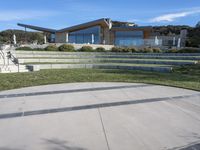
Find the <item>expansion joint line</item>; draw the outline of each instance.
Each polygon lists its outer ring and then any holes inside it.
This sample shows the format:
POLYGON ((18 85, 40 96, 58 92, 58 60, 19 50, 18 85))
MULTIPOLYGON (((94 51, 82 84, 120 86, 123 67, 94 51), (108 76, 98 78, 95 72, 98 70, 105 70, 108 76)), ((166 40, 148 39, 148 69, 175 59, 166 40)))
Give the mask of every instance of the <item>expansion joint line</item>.
POLYGON ((103 124, 103 120, 100 109, 99 107, 98 110, 99 114, 102 127, 104 134, 107 146, 108 150, 110 150, 110 148, 107 136, 105 129, 104 122, 103 124))

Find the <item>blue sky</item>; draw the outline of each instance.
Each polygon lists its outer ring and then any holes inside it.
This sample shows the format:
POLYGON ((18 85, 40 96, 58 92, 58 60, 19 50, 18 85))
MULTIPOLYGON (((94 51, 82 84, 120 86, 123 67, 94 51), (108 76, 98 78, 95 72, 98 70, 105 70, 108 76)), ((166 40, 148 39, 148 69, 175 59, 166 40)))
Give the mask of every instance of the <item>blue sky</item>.
POLYGON ((29 24, 57 29, 59 29, 85 22, 101 18, 110 18, 113 20, 129 21, 134 22, 140 25, 186 25, 195 26, 198 21, 200 21, 200 0, 103 0, 99 1, 93 0, 2 0, 0 3, 0 30, 11 29, 22 29, 15 24, 22 23, 29 24))

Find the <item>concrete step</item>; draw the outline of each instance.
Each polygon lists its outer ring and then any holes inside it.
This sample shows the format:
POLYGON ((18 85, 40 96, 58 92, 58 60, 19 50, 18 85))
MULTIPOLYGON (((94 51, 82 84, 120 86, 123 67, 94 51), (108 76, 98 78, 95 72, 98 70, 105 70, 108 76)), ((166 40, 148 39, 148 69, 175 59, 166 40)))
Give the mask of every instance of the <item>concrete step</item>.
MULTIPOLYGON (((87 68, 104 69, 119 69, 136 70, 152 71, 163 72, 170 72, 172 70, 172 66, 168 65, 154 65, 136 64, 116 64, 112 63, 106 64, 107 63, 103 64, 43 64, 39 65, 39 68, 42 69, 65 69, 82 68, 87 68)), ((31 65, 34 66, 34 65, 35 64, 31 65)), ((38 67, 38 64, 37 65, 38 67)))
POLYGON ((115 52, 61 52, 57 51, 59 52, 42 51, 16 51, 15 53, 18 55, 39 55, 43 56, 46 55, 143 55, 160 56, 200 56, 200 53, 125 53, 121 52, 123 53, 115 52))
POLYGON ((10 65, 5 67, 0 67, 0 73, 9 73, 24 72, 29 72, 29 71, 25 65, 20 65, 18 69, 18 66, 14 65, 10 65))
POLYGON ((123 59, 161 59, 178 60, 200 60, 200 56, 168 56, 160 55, 162 56, 140 55, 72 55, 74 56, 70 55, 67 56, 63 55, 59 56, 53 55, 49 56, 49 55, 40 56, 42 55, 31 55, 21 56, 21 55, 16 57, 19 59, 93 59, 97 58, 102 59, 108 58, 123 59))
POLYGON ((82 63, 120 63, 143 64, 158 64, 175 65, 182 65, 191 64, 195 64, 199 61, 182 60, 175 60, 153 59, 115 59, 111 58, 109 59, 93 58, 95 59, 19 59, 19 61, 22 65, 23 63, 28 64, 42 64, 47 63, 51 64, 60 63, 77 63, 81 64, 82 63))

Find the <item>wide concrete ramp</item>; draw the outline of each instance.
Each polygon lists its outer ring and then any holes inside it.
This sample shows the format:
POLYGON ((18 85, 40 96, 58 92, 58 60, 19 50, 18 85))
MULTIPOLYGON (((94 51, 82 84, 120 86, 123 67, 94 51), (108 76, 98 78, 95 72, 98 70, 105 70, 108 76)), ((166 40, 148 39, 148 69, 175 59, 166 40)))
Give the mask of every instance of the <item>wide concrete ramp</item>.
POLYGON ((69 84, 63 84, 42 86, 25 88, 0 92, 0 150, 200 150, 200 92, 170 87, 147 84, 131 83, 71 83, 69 84))

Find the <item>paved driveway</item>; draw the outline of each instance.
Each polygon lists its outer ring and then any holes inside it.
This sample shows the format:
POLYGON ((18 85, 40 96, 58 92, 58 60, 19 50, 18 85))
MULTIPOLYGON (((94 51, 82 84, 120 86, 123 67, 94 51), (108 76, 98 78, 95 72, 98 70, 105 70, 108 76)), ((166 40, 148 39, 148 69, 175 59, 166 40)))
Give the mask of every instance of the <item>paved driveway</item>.
POLYGON ((19 89, 0 92, 0 150, 200 150, 200 92, 170 87, 145 84, 123 83, 72 83, 70 84, 65 84, 42 86, 19 89))

